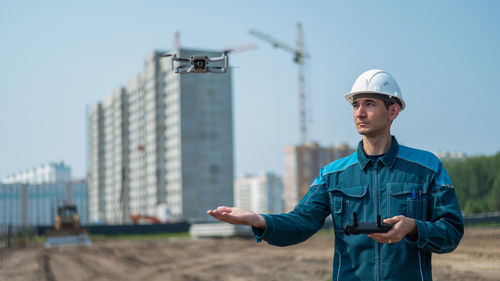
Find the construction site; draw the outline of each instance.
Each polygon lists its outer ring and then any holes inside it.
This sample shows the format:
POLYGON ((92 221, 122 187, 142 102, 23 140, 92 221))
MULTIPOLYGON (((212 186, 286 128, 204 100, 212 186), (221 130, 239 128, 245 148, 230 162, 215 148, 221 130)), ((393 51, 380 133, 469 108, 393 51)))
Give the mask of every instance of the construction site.
MULTIPOLYGON (((181 281, 222 280, 254 281, 267 280, 330 280, 332 271, 333 234, 327 230, 322 230, 304 243, 284 248, 271 246, 265 243, 256 243, 253 238, 207 238, 199 239, 191 238, 186 234, 173 237, 159 236, 153 238, 149 236, 121 238, 92 237, 92 244, 45 248, 42 242, 30 244, 3 257, 0 263, 0 280, 18 281, 113 280, 158 280, 181 281)), ((462 241, 458 248, 450 254, 433 254, 433 279, 439 281, 449 280, 464 281, 496 281, 500 275, 500 228, 467 228, 462 241)))
POLYGON ((0 177, 0 280, 19 281, 161 280, 174 281, 279 281, 360 279, 395 280, 412 275, 412 280, 499 281, 500 269, 500 155, 486 158, 498 149, 495 118, 481 115, 494 112, 495 96, 463 100, 472 93, 495 93, 491 86, 498 69, 494 49, 480 49, 476 46, 496 46, 498 20, 493 8, 424 3, 414 7, 403 4, 333 4, 261 3, 252 8, 224 2, 223 16, 215 2, 198 3, 189 18, 181 16, 185 4, 147 4, 127 7, 126 1, 120 5, 101 3, 87 10, 82 7, 37 7, 35 12, 4 4, 5 27, 0 32, 6 41, 4 82, 0 112, 9 117, 9 122, 0 122, 5 139, 0 146, 3 159, 0 177), (442 81, 469 81, 473 88, 459 87, 442 81), (23 46, 37 46, 35 58, 23 46), (403 93, 409 108, 392 124, 406 106, 403 93), (291 26, 281 26, 298 18, 291 26), (76 167, 73 175, 69 163, 76 167))

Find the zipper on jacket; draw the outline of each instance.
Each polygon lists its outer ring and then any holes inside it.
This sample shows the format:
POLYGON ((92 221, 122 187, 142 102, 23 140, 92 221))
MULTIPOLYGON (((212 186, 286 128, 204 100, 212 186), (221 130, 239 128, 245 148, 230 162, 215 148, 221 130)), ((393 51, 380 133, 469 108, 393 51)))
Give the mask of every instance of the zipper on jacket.
POLYGON ((341 267, 342 259, 341 255, 342 256, 340 252, 339 251, 335 251, 338 253, 339 259, 339 264, 337 274, 336 280, 339 281, 340 279, 340 275, 341 267))
POLYGON ((419 261, 419 265, 421 280, 424 281, 422 269, 421 256, 421 252, 419 249, 418 253, 419 261))
MULTIPOLYGON (((378 159, 374 161, 373 178, 373 182, 374 203, 375 215, 376 217, 379 213, 379 195, 378 184, 377 180, 378 172, 379 161, 378 159)), ((379 281, 380 279, 380 243, 376 241, 375 248, 375 281, 379 281)))

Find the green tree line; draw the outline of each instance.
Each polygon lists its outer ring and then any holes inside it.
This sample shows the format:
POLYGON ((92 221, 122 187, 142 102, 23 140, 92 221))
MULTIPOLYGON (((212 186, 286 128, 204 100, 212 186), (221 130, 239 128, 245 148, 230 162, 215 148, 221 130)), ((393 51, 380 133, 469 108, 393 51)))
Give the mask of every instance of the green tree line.
POLYGON ((459 160, 444 160, 443 163, 454 185, 461 209, 464 213, 468 214, 490 212, 500 211, 500 152, 492 156, 480 156, 470 157, 459 160))

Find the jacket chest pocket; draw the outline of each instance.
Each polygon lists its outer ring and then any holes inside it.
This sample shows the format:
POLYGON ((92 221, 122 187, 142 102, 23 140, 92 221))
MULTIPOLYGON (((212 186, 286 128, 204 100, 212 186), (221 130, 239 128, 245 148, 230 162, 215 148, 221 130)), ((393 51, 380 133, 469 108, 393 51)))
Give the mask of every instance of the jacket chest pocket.
POLYGON ((336 230, 343 231, 345 225, 352 221, 352 213, 357 211, 359 220, 365 217, 366 209, 367 186, 360 186, 358 187, 348 187, 344 188, 334 187, 329 187, 328 192, 330 200, 330 205, 334 228, 336 230))
POLYGON ((425 219, 427 208, 427 189, 421 184, 403 184, 389 183, 387 186, 389 191, 388 196, 388 208, 390 213, 390 217, 399 215, 403 215, 410 218, 419 219, 425 219))

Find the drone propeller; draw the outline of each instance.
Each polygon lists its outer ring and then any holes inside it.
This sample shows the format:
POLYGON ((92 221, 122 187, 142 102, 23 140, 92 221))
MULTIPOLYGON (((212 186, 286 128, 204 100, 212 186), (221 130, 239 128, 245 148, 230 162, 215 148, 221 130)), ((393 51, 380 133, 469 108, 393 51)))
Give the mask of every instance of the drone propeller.
POLYGON ((174 53, 175 54, 169 53, 165 54, 164 54, 160 57, 172 57, 172 60, 175 61, 186 62, 190 62, 190 60, 188 59, 176 57, 178 56, 174 53))
POLYGON ((215 57, 210 59, 210 62, 212 62, 225 61, 227 58, 226 54, 223 55, 219 57, 215 57))
POLYGON ((176 73, 177 72, 181 71, 186 70, 186 71, 190 69, 190 66, 188 65, 181 65, 183 66, 179 66, 174 69, 176 69, 176 73))
POLYGON ((205 70, 208 72, 219 73, 225 73, 227 69, 228 68, 222 67, 209 67, 205 70))

